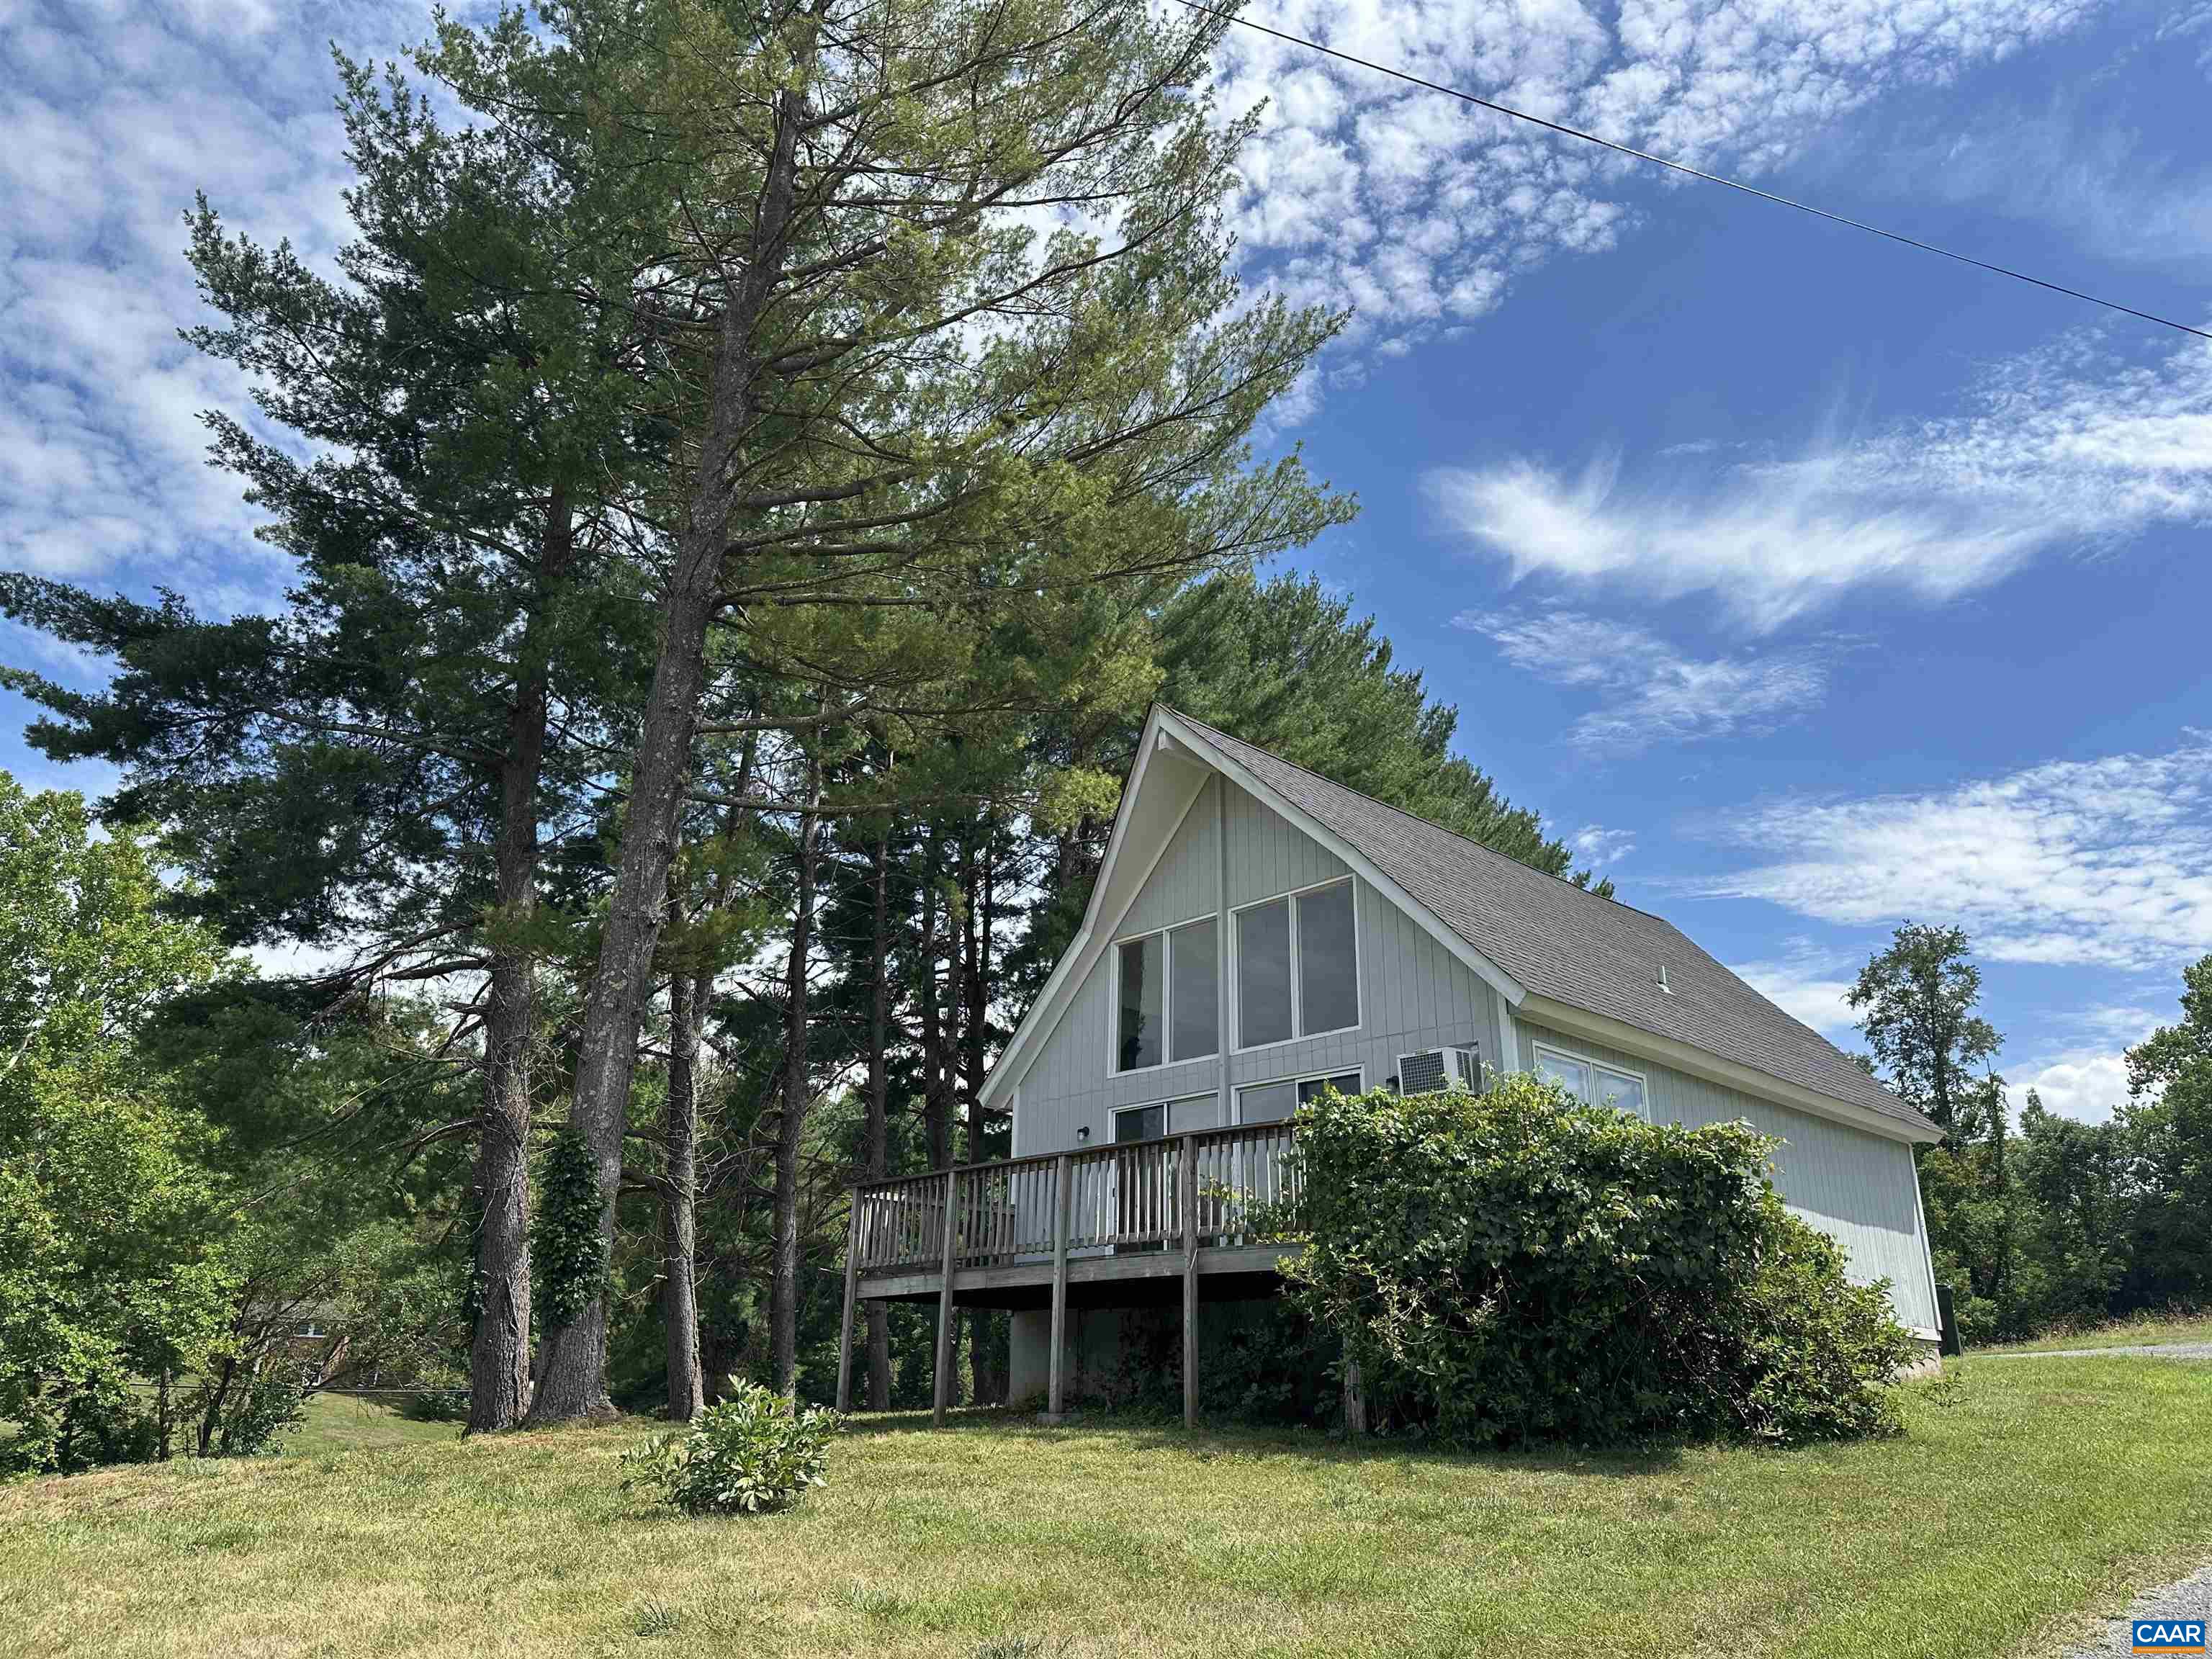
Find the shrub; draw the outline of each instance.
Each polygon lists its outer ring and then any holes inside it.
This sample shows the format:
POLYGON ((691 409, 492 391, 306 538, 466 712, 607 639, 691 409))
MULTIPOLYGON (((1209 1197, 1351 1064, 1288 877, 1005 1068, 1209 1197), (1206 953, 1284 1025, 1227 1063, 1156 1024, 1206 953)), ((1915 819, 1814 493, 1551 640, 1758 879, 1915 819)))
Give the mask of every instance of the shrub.
POLYGON ((1769 1142, 1740 1123, 1686 1129, 1582 1106, 1532 1075, 1504 1078, 1486 1094, 1322 1096, 1297 1120, 1303 1192, 1295 1221, 1305 1248, 1285 1265, 1292 1299, 1360 1358, 1373 1423, 1466 1445, 1561 1440, 1588 1444, 1729 1435, 1789 1441, 1893 1431, 1897 1411, 1881 1390, 1910 1349, 1879 1288, 1850 1286, 1836 1248, 1787 1214, 1765 1177, 1769 1142))
POLYGON ((623 1484, 653 1487, 660 1499, 691 1513, 755 1513, 779 1510, 796 1504, 810 1488, 825 1485, 829 1443, 843 1425, 838 1413, 817 1407, 798 1408, 790 1399, 757 1384, 734 1385, 732 1395, 706 1409, 690 1428, 656 1437, 623 1460, 631 1472, 623 1484))

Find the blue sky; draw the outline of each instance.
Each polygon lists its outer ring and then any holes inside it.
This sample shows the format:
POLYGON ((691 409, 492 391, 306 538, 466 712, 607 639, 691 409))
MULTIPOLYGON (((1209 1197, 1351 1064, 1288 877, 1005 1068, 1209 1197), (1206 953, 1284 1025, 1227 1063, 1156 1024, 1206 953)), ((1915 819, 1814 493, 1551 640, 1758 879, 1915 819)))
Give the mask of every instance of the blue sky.
MULTIPOLYGON (((1732 195, 1614 161, 1291 47, 1240 34, 1220 67, 1224 107, 1270 100, 1236 213, 1249 280, 1357 310, 1356 321, 1273 426, 1365 508, 1301 562, 1356 598, 1462 714, 1464 750, 1586 849, 1631 902, 1662 912, 1809 1022, 1848 1040, 1841 986, 1900 918, 1963 921, 1977 937, 2008 1078, 2091 1118, 2124 1092, 2119 1053, 2172 1013, 2180 965, 2212 948, 2211 346, 1732 195)), ((2212 318, 2212 4, 2103 6, 2054 0, 1668 0, 1268 3, 1251 15, 1337 46, 2203 326, 2212 318)), ((231 480, 204 466, 198 410, 241 405, 240 387, 174 340, 195 305, 177 216, 203 187, 238 227, 325 256, 343 234, 342 168, 325 42, 386 52, 424 29, 417 4, 16 4, 0 7, 0 562, 234 609, 262 604, 282 580, 231 480)), ((21 744, 21 704, 0 697, 0 763, 31 781, 100 789, 102 775, 62 776, 21 744)), ((0 657, 80 676, 44 641, 5 630, 0 657)))

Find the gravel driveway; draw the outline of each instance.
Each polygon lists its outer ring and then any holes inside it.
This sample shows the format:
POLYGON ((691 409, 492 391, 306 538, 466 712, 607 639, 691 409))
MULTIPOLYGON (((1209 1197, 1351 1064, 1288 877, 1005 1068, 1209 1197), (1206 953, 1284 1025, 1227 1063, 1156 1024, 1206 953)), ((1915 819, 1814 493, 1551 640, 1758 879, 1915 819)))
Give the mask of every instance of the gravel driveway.
MULTIPOLYGON (((2108 1620, 2093 1641, 2067 1649, 2064 1659, 2107 1659, 2107 1656, 2132 1654, 2132 1620, 2159 1617, 2205 1619, 2212 1616, 2212 1563, 2176 1584, 2147 1591, 2134 1602, 2124 1616, 2108 1620)), ((2185 1345, 2203 1350, 2211 1345, 2185 1345)))

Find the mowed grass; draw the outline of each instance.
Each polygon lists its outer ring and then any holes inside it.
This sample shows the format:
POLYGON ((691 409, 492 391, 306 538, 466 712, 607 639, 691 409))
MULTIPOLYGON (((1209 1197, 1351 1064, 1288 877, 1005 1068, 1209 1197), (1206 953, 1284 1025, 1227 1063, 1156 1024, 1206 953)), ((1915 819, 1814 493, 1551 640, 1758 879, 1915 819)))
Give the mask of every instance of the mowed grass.
POLYGON ((2050 1352, 2147 1345, 2212 1342, 2212 1315, 2144 1314, 2070 1332, 2053 1333, 2021 1342, 1991 1346, 1976 1352, 2002 1353, 2050 1352))
POLYGON ((1036 1424, 986 1413, 937 1432, 915 1418, 864 1419, 838 1448, 830 1489, 779 1517, 690 1520, 620 1488, 618 1458, 649 1424, 109 1472, 0 1489, 0 1654, 133 1656, 823 1655, 1080 1656, 1453 1655, 1816 1656, 1829 1659, 2012 1655, 2175 1576, 2212 1548, 2212 1366, 2097 1359, 1968 1369, 1955 1404, 1912 1391, 1905 1440, 1776 1454, 1736 1447, 1640 1457, 1455 1457, 1291 1435, 1036 1424))
POLYGON ((421 1420, 407 1417, 391 1399, 323 1394, 312 1396, 304 1405, 304 1421, 283 1437, 281 1449, 285 1455, 320 1456, 353 1449, 458 1441, 461 1430, 457 1423, 421 1420))

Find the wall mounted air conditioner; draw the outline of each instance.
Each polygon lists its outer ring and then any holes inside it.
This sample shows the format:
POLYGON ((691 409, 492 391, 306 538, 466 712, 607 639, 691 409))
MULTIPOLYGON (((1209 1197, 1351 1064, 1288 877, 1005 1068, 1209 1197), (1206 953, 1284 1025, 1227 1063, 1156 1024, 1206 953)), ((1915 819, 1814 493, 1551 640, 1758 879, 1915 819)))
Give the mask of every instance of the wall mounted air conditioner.
POLYGON ((1398 1056, 1400 1092, 1407 1095, 1457 1088, 1478 1092, 1482 1087, 1479 1050, 1471 1045, 1419 1051, 1398 1056))

